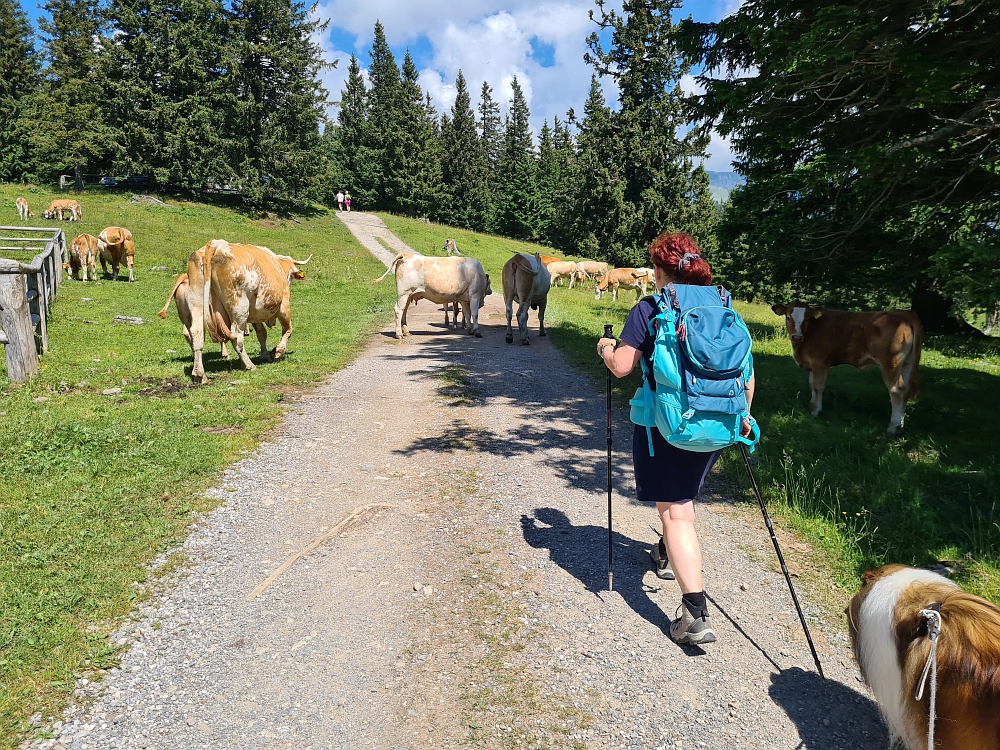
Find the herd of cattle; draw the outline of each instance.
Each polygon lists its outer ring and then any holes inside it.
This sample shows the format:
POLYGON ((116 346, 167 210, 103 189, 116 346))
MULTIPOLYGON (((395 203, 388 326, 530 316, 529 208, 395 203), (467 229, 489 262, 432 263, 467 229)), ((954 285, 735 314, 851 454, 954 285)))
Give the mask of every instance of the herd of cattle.
MULTIPOLYGON (((312 257, 302 261, 276 254, 266 247, 211 240, 188 258, 187 271, 177 279, 159 316, 164 319, 171 300, 175 303, 184 335, 194 354, 193 379, 207 383, 203 362, 205 336, 222 345, 222 356, 228 358, 227 343, 232 343, 246 370, 256 369, 245 350, 244 337, 252 325, 260 343, 262 361, 273 359, 267 348, 267 328, 279 322, 283 333, 273 353, 274 360, 284 356, 291 332, 290 281, 306 278, 301 269, 312 257)), ((810 375, 812 415, 819 415, 829 368, 841 364, 879 368, 891 401, 890 435, 902 428, 906 403, 919 393, 919 365, 924 333, 918 317, 910 311, 850 312, 831 310, 796 302, 771 308, 784 317, 796 364, 810 375)), ((445 257, 399 252, 376 284, 392 273, 396 278, 395 333, 397 340, 409 335, 406 316, 409 305, 423 299, 445 306, 445 326, 449 325, 449 306, 455 310, 454 323, 457 328, 459 309, 463 317, 462 328, 480 338, 479 313, 492 289, 490 278, 477 259, 461 255, 453 239, 445 242, 445 257)), ((546 336, 544 320, 549 288, 568 278, 570 288, 592 279, 598 301, 609 290, 615 300, 620 289, 634 289, 638 301, 654 285, 652 268, 610 268, 607 263, 592 261, 565 261, 552 255, 517 253, 506 262, 501 273, 507 323, 506 342, 513 343, 514 303, 521 344, 528 345, 528 311, 537 310, 540 336, 546 336)), ((95 279, 98 258, 106 276, 108 263, 116 280, 121 264, 128 268, 130 282, 134 281, 135 242, 130 231, 121 227, 106 227, 98 237, 82 233, 70 243, 68 267, 76 278, 95 279)), ((43 216, 81 221, 83 211, 75 200, 54 200, 43 216)), ((24 198, 17 198, 17 211, 22 220, 33 216, 24 198)))

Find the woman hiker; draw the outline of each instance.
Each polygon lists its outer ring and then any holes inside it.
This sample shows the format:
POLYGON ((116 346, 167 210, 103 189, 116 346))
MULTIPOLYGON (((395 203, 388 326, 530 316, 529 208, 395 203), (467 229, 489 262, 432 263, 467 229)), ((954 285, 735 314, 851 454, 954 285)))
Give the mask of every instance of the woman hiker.
MULTIPOLYGON (((636 424, 633 439, 633 457, 637 496, 639 502, 655 504, 662 523, 663 537, 650 552, 656 576, 665 580, 676 579, 682 592, 682 601, 669 628, 670 637, 677 643, 701 644, 714 642, 716 638, 709 624, 706 597, 702 580, 702 560, 699 542, 696 534, 694 501, 721 451, 697 452, 680 449, 668 443, 655 427, 651 428, 655 456, 649 456, 646 428, 636 424)), ((659 313, 652 296, 641 299, 631 310, 622 331, 620 346, 611 338, 601 338, 598 344, 598 353, 610 371, 618 378, 628 375, 644 356, 651 373, 654 338, 647 325, 659 313)), ((649 249, 657 289, 661 290, 669 283, 708 286, 712 281, 711 269, 688 234, 664 233, 655 239, 649 249)), ((754 378, 751 374, 746 383, 745 391, 748 413, 753 394, 754 378)), ((744 421, 743 436, 750 434, 750 424, 744 421)), ((656 389, 651 377, 650 388, 656 389)))

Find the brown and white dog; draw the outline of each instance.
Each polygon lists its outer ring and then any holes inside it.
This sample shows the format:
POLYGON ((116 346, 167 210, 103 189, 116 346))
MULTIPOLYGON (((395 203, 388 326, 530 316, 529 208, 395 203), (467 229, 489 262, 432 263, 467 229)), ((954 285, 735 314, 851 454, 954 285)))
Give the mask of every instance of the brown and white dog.
POLYGON ((30 210, 26 199, 22 197, 18 197, 15 202, 19 218, 19 220, 25 220, 35 215, 30 210))
POLYGON ((965 592, 958 585, 934 572, 890 564, 866 573, 859 593, 853 598, 847 610, 851 640, 860 669, 877 702, 891 734, 909 750, 923 750, 927 747, 930 684, 919 701, 914 698, 931 650, 927 620, 919 611, 940 605, 941 628, 937 648, 937 681, 935 750, 1000 750, 1000 609, 984 599, 965 592))

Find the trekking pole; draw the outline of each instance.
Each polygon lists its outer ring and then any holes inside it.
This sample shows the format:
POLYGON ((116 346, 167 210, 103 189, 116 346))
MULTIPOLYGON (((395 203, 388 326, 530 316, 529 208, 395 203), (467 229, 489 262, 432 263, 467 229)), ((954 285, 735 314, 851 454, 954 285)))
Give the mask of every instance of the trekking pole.
POLYGON ((800 620, 817 669, 821 678, 825 678, 819 658, 802 610, 790 578, 790 576, 761 493, 751 468, 750 458, 745 445, 740 442, 739 447, 743 457, 753 490, 761 510, 783 573, 800 620))
MULTIPOLYGON (((607 506, 608 512, 608 590, 613 592, 613 543, 612 520, 612 390, 612 375, 611 370, 607 368, 606 393, 607 415, 607 492, 608 502, 607 506)), ((604 324, 604 338, 613 338, 613 326, 609 324, 604 324)))

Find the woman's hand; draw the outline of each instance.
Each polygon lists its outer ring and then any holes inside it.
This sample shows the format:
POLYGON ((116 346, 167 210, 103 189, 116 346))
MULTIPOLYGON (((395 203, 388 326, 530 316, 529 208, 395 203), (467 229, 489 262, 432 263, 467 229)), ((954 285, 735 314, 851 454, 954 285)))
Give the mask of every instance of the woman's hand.
POLYGON ((749 418, 744 418, 742 422, 741 435, 743 437, 749 437, 752 433, 752 426, 749 418))
POLYGON ((613 352, 617 345, 616 339, 602 337, 597 344, 597 350, 600 357, 604 360, 604 353, 602 350, 602 346, 606 352, 609 347, 613 352))

